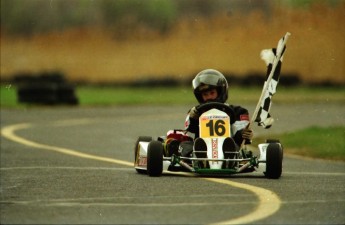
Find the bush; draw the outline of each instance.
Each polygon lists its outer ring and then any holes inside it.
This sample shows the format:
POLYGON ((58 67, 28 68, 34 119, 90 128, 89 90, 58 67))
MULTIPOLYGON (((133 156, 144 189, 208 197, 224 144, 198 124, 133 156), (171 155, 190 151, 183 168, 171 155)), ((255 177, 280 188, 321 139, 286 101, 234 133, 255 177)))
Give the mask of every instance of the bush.
POLYGON ((124 32, 128 28, 130 32, 142 25, 161 32, 166 32, 173 23, 177 16, 176 6, 173 0, 156 1, 126 0, 120 0, 114 1, 106 0, 94 1, 76 0, 72 1, 68 0, 53 1, 39 0, 32 1, 14 0, 1 0, 1 26, 3 30, 13 34, 25 35, 29 36, 35 33, 80 26, 97 24, 100 25, 104 24, 109 26, 113 26, 120 31, 124 32))

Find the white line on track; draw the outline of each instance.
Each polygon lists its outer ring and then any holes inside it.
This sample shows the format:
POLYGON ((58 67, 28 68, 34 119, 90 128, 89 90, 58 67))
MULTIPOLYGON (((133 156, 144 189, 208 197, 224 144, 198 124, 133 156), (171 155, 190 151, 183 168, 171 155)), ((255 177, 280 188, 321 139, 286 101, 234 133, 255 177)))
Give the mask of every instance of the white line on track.
MULTIPOLYGON (((247 201, 249 202, 229 202, 207 203, 187 203, 189 202, 183 203, 168 203, 170 204, 162 203, 111 203, 93 202, 89 203, 71 202, 39 202, 40 206, 54 206, 54 207, 58 206, 65 207, 82 206, 86 207, 95 206, 99 206, 120 207, 145 207, 143 208, 152 207, 185 207, 189 206, 194 207, 203 207, 227 205, 241 205, 245 204, 247 205, 251 205, 256 204, 251 201, 247 201)), ((28 205, 33 204, 37 204, 37 201, 36 203, 28 201, 12 201, 7 203, 9 204, 28 205)), ((6 202, 1 202, 2 204, 6 204, 6 202)))
MULTIPOLYGON (((109 170, 118 171, 116 170, 123 171, 133 171, 133 168, 123 167, 49 167, 51 166, 45 167, 40 166, 42 167, 30 166, 32 167, 4 167, 0 168, 0 170, 6 171, 9 170, 34 170, 38 169, 43 170, 50 170, 54 169, 67 170, 109 170)), ((322 176, 345 176, 345 173, 337 172, 330 173, 326 172, 284 172, 284 174, 301 175, 322 176)), ((164 173, 167 174, 174 174, 174 175, 178 174, 186 176, 190 175, 194 175, 190 173, 180 172, 170 172, 168 171, 164 173)), ((237 175, 231 175, 235 177, 237 175)))
POLYGON ((133 169, 128 167, 124 168, 105 167, 49 167, 51 166, 45 167, 36 167, 32 166, 30 167, 6 167, 0 168, 0 170, 39 170, 58 170, 56 169, 63 170, 111 170, 115 171, 119 170, 124 171, 133 171, 133 169))
MULTIPOLYGON (((69 201, 66 201, 62 200, 47 200, 25 201, 0 201, 1 204, 7 204, 30 205, 35 205, 55 207, 77 207, 81 206, 88 207, 92 206, 119 207, 142 207, 146 208, 151 207, 185 207, 189 206, 198 207, 202 207, 230 205, 251 205, 256 204, 252 201, 243 201, 239 202, 235 201, 219 202, 210 203, 206 202, 197 202, 167 203, 131 203, 93 202, 80 202, 80 199, 73 199, 69 201)), ((337 199, 335 200, 317 200, 293 201, 284 201, 280 203, 285 204, 304 204, 308 203, 323 204, 327 204, 337 202, 345 202, 345 200, 337 199)), ((237 218, 239 219, 226 221, 215 223, 218 224, 241 224, 244 219, 244 217, 237 218)), ((110 200, 115 198, 106 198, 106 200, 110 200)), ((172 198, 175 196, 166 196, 172 198)), ((205 197, 210 197, 208 196, 202 196, 205 197)), ((186 196, 183 198, 186 199, 186 196)), ((250 221, 246 221, 246 223, 250 221)))
POLYGON ((323 176, 345 176, 345 173, 335 172, 330 173, 328 172, 284 172, 284 174, 301 175, 306 175, 323 176))
MULTIPOLYGON (((213 203, 209 203, 201 202, 203 203, 192 202, 188 202, 193 199, 198 200, 204 198, 218 198, 222 199, 229 198, 233 199, 237 197, 251 197, 251 194, 212 194, 210 195, 172 195, 140 196, 117 196, 101 197, 79 198, 57 199, 40 199, 25 201, 0 201, 0 203, 31 204, 39 204, 44 203, 48 204, 61 203, 80 203, 78 204, 94 203, 101 204, 101 201, 118 200, 116 201, 123 200, 136 200, 136 204, 140 204, 137 200, 143 200, 148 201, 146 200, 168 199, 172 199, 175 201, 182 199, 184 202, 186 199, 190 199, 186 202, 175 203, 178 204, 189 204, 187 203, 204 205, 207 204, 235 204, 240 203, 235 201, 230 201, 213 203)), ((155 205, 156 203, 147 202, 142 204, 155 205)), ((123 205, 127 205, 127 203, 115 203, 119 206, 123 205)), ((256 204, 252 201, 249 201, 245 204, 256 204)), ((162 205, 167 205, 167 203, 158 203, 162 205)), ((245 203, 245 201, 241 201, 241 203, 245 203)), ((168 205, 173 204, 172 202, 168 205)), ((107 204, 109 203, 104 202, 107 204)))
POLYGON ((54 122, 53 123, 52 125, 55 126, 59 127, 60 126, 67 127, 65 126, 69 126, 86 125, 91 123, 94 121, 91 119, 84 118, 80 119, 76 119, 62 120, 54 122))
MULTIPOLYGON (((229 220, 223 221, 216 224, 245 224, 253 222, 262 219, 266 218, 272 215, 278 211, 281 205, 281 201, 279 197, 273 192, 269 190, 249 185, 222 179, 218 178, 202 178, 202 179, 213 182, 231 186, 237 188, 244 189, 254 194, 258 198, 259 202, 258 202, 255 210, 246 215, 236 218, 229 220)), ((44 150, 58 152, 64 154, 82 158, 91 159, 106 162, 127 166, 133 166, 133 163, 126 161, 93 155, 80 152, 70 149, 53 146, 42 144, 25 139, 15 134, 15 132, 21 130, 25 129, 29 129, 33 127, 33 125, 29 123, 22 124, 18 124, 7 126, 1 129, 1 134, 6 138, 10 140, 27 146, 44 150)), ((164 204, 164 208, 165 207, 171 204, 164 204)))

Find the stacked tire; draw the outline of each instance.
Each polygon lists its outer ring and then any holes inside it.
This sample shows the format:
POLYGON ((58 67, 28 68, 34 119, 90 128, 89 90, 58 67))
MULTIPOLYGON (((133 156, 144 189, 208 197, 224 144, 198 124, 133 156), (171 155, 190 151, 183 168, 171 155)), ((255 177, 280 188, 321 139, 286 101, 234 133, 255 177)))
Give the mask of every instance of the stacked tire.
POLYGON ((67 82, 62 74, 58 73, 44 73, 36 76, 22 74, 15 78, 15 82, 17 86, 17 98, 19 103, 41 104, 50 105, 65 104, 72 105, 78 105, 78 100, 75 93, 75 86, 67 82))

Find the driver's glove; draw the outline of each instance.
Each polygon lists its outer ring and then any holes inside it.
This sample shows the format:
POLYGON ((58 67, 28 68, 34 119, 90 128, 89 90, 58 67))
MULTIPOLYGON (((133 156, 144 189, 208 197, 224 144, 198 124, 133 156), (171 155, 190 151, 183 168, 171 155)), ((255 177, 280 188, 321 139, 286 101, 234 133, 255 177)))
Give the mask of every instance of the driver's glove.
POLYGON ((242 138, 250 141, 253 137, 253 130, 250 128, 244 128, 242 131, 242 138))

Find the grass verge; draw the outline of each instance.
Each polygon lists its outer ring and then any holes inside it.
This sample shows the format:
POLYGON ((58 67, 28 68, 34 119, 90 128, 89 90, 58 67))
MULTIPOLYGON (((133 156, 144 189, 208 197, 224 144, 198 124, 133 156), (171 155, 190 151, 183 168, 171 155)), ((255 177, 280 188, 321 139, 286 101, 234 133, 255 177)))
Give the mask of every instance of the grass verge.
MULTIPOLYGON (((289 153, 309 157, 326 159, 337 160, 345 161, 345 127, 341 126, 327 127, 320 127, 314 126, 308 128, 289 133, 283 134, 277 137, 283 145, 285 153, 289 153)), ((254 144, 258 143, 262 143, 266 138, 264 137, 260 137, 256 139, 254 144)))
MULTIPOLYGON (((98 106, 121 105, 150 104, 159 104, 163 105, 180 104, 187 104, 194 105, 196 102, 191 87, 146 87, 134 88, 114 86, 96 87, 98 86, 78 86, 76 89, 79 100, 81 106, 98 106)), ((309 102, 309 103, 318 102, 326 103, 333 102, 345 103, 345 88, 323 88, 301 87, 294 87, 288 88, 284 87, 280 87, 273 98, 275 103, 289 104, 309 102)), ((261 87, 236 87, 230 86, 229 93, 229 102, 232 104, 256 104, 261 93, 261 87)), ((23 107, 23 104, 17 104, 16 87, 12 85, 1 85, 1 107, 23 107)))
POLYGON ((10 108, 16 107, 20 107, 20 105, 17 101, 17 96, 16 89, 14 86, 10 85, 1 85, 0 88, 0 104, 1 108, 6 107, 12 107, 10 108))
POLYGON ((91 87, 85 86, 83 87, 79 87, 77 91, 81 105, 107 106, 108 105, 124 105, 147 104, 163 104, 161 105, 192 103, 194 102, 194 98, 190 89, 182 87, 176 88, 172 88, 156 87, 152 88, 146 87, 135 88, 121 87, 91 87))

